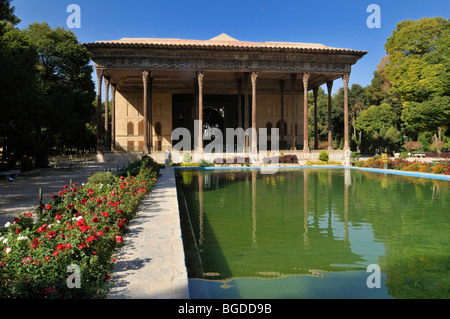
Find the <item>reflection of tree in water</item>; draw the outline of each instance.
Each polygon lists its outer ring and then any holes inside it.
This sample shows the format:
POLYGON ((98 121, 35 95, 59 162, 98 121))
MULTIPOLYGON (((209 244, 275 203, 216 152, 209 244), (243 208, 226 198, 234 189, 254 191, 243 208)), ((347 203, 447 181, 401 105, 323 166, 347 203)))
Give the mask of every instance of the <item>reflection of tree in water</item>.
POLYGON ((365 221, 370 223, 374 231, 375 239, 383 242, 386 249, 386 256, 380 261, 381 271, 387 275, 386 286, 390 295, 396 298, 450 298, 450 249, 448 245, 450 238, 448 228, 450 217, 446 212, 450 211, 450 186, 448 181, 427 179, 405 176, 365 173, 353 174, 357 176, 353 194, 354 200, 358 202, 360 207, 364 207, 367 211, 363 212, 357 209, 352 211, 352 222, 356 223, 365 221))

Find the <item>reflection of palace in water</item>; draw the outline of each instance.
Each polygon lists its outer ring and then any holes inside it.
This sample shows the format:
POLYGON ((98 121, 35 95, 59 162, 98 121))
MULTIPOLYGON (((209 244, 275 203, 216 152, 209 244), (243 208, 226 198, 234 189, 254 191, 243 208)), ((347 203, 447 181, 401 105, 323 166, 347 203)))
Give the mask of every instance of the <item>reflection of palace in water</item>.
POLYGON ((389 295, 398 298, 448 298, 448 257, 450 253, 448 228, 449 216, 441 213, 450 209, 450 190, 448 181, 429 180, 385 174, 379 174, 343 168, 339 169, 321 169, 281 170, 276 174, 268 175, 262 174, 256 169, 216 171, 185 171, 180 179, 184 185, 183 190, 187 195, 192 226, 201 256, 205 278, 210 280, 227 281, 233 278, 278 278, 290 275, 330 276, 335 272, 358 271, 366 273, 367 265, 375 263, 380 266, 389 295))
MULTIPOLYGON (((221 259, 221 267, 220 278, 245 277, 271 278, 295 274, 303 274, 323 276, 320 271, 332 272, 364 268, 356 264, 362 261, 360 257, 351 252, 347 226, 348 206, 348 194, 351 183, 350 169, 344 170, 344 187, 341 205, 327 208, 329 216, 320 216, 316 212, 317 208, 308 207, 315 205, 310 193, 318 190, 309 188, 310 178, 308 170, 303 170, 303 190, 293 206, 285 205, 287 195, 280 194, 270 205, 279 205, 280 209, 269 213, 260 207, 267 203, 272 188, 281 184, 285 186, 284 192, 288 193, 298 188, 300 180, 288 171, 270 175, 262 175, 255 169, 248 171, 234 171, 207 173, 198 172, 190 182, 197 185, 193 187, 198 189, 198 220, 193 221, 199 248, 201 252, 206 273, 217 274, 217 269, 208 269, 210 259, 221 259), (333 235, 332 214, 343 214, 342 228, 344 232, 340 239, 333 235), (292 248, 285 254, 281 249, 284 243, 273 242, 274 229, 279 229, 284 240, 291 240, 292 248), (234 210, 229 217, 218 216, 212 212, 212 205, 222 214, 226 214, 224 210, 220 209, 220 205, 227 205, 230 210, 234 210), (215 252, 221 244, 215 245, 210 243, 218 241, 222 242, 222 238, 234 243, 226 247, 220 247, 221 252, 215 252), (282 212, 285 208, 297 210, 297 214, 292 218, 282 212), (234 201, 239 207, 224 203, 228 200, 234 201), (224 227, 216 227, 216 223, 230 223, 224 227), (328 253, 323 256, 323 247, 327 247, 328 253), (332 264, 343 265, 338 268, 332 264), (235 256, 241 257, 239 262, 235 256), (246 266, 240 267, 243 262, 246 266)), ((332 187, 333 170, 327 170, 327 187, 332 187)), ((213 262, 213 268, 217 266, 217 262, 213 262)))

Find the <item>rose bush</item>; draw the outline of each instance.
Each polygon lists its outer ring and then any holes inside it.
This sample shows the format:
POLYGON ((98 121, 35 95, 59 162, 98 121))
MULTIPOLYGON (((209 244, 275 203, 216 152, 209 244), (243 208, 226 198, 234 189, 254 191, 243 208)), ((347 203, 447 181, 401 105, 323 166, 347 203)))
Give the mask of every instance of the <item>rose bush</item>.
POLYGON ((49 202, 37 208, 38 218, 35 222, 30 214, 24 214, 7 223, 0 234, 0 298, 89 298, 104 297, 108 289, 108 283, 114 260, 112 259, 115 248, 122 244, 128 223, 134 216, 140 203, 156 181, 159 175, 159 165, 146 157, 116 175, 108 176, 108 184, 88 182, 84 185, 66 185, 56 194, 51 195, 49 202), (71 274, 67 268, 73 264, 79 267, 80 288, 75 288, 68 286, 68 278, 71 274))

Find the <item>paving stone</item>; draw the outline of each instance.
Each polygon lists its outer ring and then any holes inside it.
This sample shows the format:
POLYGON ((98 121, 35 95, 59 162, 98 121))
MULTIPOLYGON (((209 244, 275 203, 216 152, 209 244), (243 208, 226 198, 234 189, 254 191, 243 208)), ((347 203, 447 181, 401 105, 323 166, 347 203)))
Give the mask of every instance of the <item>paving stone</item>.
POLYGON ((116 253, 116 262, 111 279, 112 287, 108 298, 113 299, 184 299, 189 298, 188 280, 181 234, 179 214, 174 171, 172 167, 161 170, 162 175, 152 190, 143 201, 136 216, 130 223, 128 232, 124 237, 124 244, 116 253))

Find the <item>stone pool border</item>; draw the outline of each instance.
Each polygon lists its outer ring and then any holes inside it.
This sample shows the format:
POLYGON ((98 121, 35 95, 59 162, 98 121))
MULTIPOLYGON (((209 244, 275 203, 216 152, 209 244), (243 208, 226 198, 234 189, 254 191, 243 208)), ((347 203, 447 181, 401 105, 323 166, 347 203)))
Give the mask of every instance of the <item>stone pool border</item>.
POLYGON ((190 169, 203 170, 234 170, 257 169, 268 169, 266 170, 275 169, 303 169, 311 168, 318 169, 316 168, 325 169, 353 169, 367 171, 372 172, 389 174, 398 175, 410 176, 422 178, 435 179, 446 180, 450 181, 450 175, 446 175, 429 173, 416 172, 410 171, 406 171, 387 169, 367 168, 351 166, 327 165, 296 166, 280 166, 276 167, 264 166, 247 166, 243 167, 231 166, 209 167, 192 166, 180 167, 172 167, 176 170, 186 170, 190 169))

